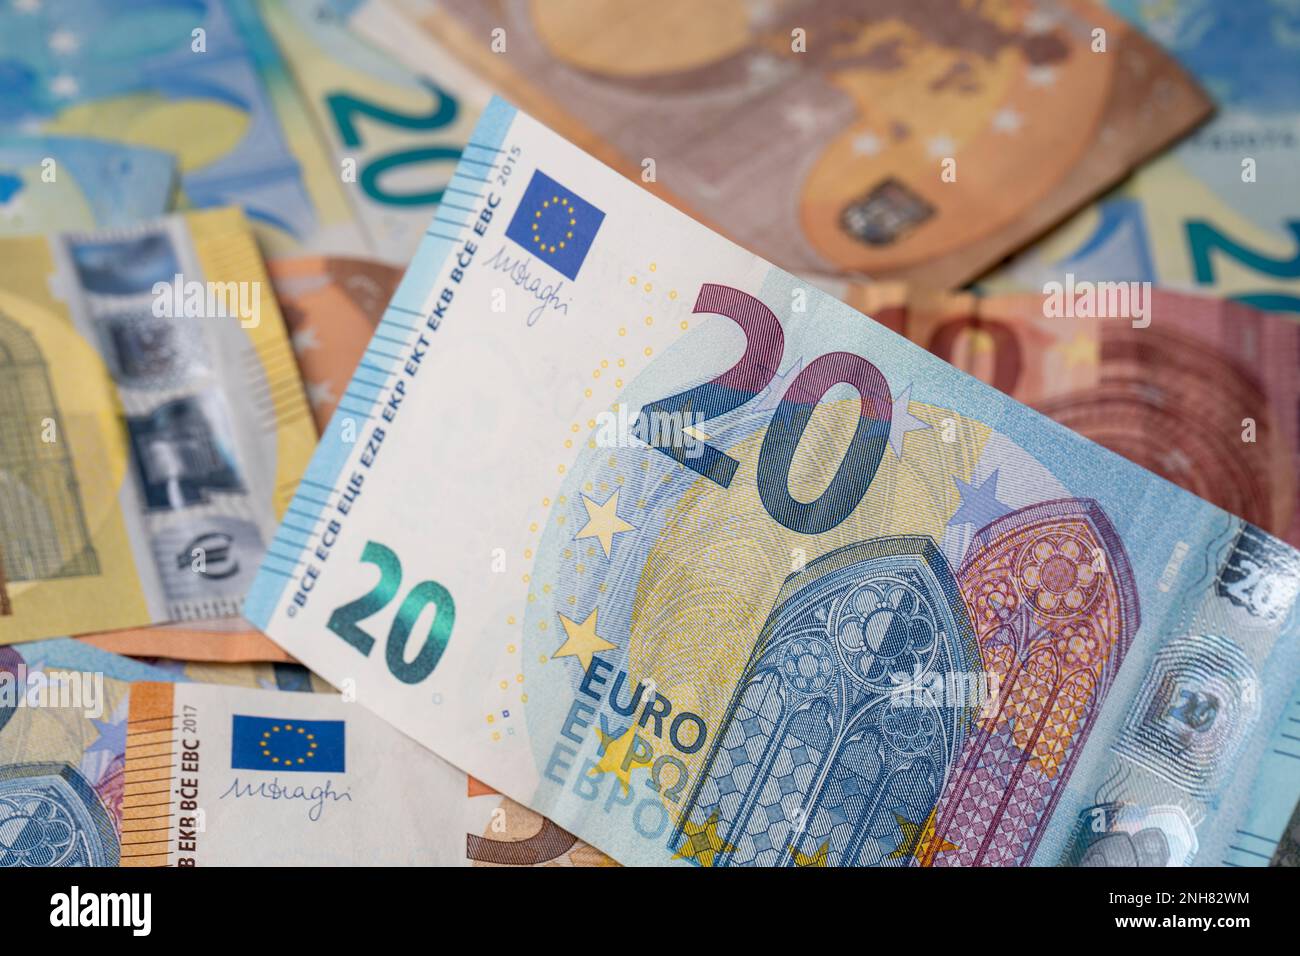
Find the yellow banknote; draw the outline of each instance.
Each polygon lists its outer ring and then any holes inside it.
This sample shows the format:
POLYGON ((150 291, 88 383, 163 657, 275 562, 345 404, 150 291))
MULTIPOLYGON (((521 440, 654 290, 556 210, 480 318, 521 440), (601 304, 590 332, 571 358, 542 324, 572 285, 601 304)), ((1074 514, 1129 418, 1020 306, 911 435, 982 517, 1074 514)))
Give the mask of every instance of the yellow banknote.
POLYGON ((234 209, 182 214, 113 231, 0 240, 0 643, 165 622, 239 615, 245 591, 315 442, 315 433, 281 317, 247 221, 234 209))

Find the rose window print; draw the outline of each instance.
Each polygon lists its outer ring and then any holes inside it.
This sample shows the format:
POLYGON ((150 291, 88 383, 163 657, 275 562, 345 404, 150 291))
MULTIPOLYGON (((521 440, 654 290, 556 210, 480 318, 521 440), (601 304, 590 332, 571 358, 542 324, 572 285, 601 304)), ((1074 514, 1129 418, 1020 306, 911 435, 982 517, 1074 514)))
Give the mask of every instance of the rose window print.
POLYGON ((1057 635, 1057 650, 1058 658, 1063 661, 1068 671, 1091 667, 1104 659, 1105 651, 1095 630, 1085 622, 1074 622, 1063 627, 1057 635))
POLYGON ((1101 590, 1103 576, 1093 565, 1093 554, 1077 537, 1069 534, 1046 534, 1039 538, 1021 554, 1017 569, 1017 580, 1026 600, 1040 613, 1050 617, 1075 617, 1091 605, 1101 590))
POLYGON ((63 865, 75 853, 76 833, 75 825, 66 811, 58 802, 31 792, 8 795, 0 801, 0 867, 48 867, 63 865))
POLYGON ((832 651, 825 641, 817 637, 798 637, 791 640, 782 650, 780 672, 787 685, 802 695, 818 695, 825 691, 834 676, 836 668, 832 651))
POLYGON ((869 583, 848 596, 833 615, 830 627, 840 655, 851 676, 871 689, 887 692, 909 684, 919 675, 930 670, 940 634, 934 611, 913 585, 897 579, 886 578, 869 583))
POLYGON ((898 753, 905 756, 914 756, 927 752, 940 728, 933 708, 920 706, 908 700, 893 700, 887 706, 881 719, 882 735, 889 746, 898 753))

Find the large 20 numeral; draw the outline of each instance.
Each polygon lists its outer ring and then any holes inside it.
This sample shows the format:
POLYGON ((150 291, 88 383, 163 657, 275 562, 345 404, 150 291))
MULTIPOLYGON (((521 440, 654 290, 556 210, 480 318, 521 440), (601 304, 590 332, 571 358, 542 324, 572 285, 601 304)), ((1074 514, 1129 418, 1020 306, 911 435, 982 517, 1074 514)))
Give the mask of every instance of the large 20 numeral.
MULTIPOLYGON (((1289 258, 1273 257, 1250 248, 1221 232, 1209 222, 1195 220, 1186 222, 1187 240, 1197 283, 1210 285, 1216 280, 1212 254, 1215 250, 1260 274, 1280 279, 1300 279, 1300 222, 1290 221, 1285 224, 1297 242, 1296 253, 1289 258)), ((1300 297, 1284 293, 1261 292, 1235 295, 1230 298, 1266 311, 1300 313, 1300 297)))
POLYGON ((782 525, 801 534, 820 534, 838 525, 850 515, 866 493, 878 469, 889 436, 892 408, 888 386, 883 374, 868 360, 849 352, 835 352, 818 357, 802 369, 781 400, 766 433, 758 456, 756 480, 760 498, 769 514, 782 525), (826 392, 841 382, 852 386, 860 395, 860 415, 847 451, 825 491, 813 501, 804 503, 793 497, 788 490, 791 465, 801 439, 817 405, 826 392))
MULTIPOLYGON (((414 586, 400 605, 389 632, 386 644, 386 659, 390 672, 400 681, 411 685, 424 680, 435 668, 447 646, 455 619, 454 602, 446 589, 435 581, 422 581, 414 586), (411 661, 406 660, 406 650, 414 624, 427 605, 435 606, 435 615, 423 645, 411 661)), ((327 623, 327 627, 367 657, 376 640, 360 626, 360 622, 380 611, 392 601, 400 587, 402 575, 400 560, 390 548, 371 540, 364 547, 360 560, 378 566, 381 578, 373 589, 359 598, 335 609, 327 623)))
MULTIPOLYGON (((436 98, 433 108, 426 114, 402 113, 346 93, 335 93, 326 97, 326 102, 345 146, 361 147, 362 137, 354 113, 394 127, 417 131, 431 131, 450 125, 458 114, 458 104, 454 98, 429 81, 421 78, 421 82, 436 98)), ((461 150, 446 146, 429 146, 393 152, 371 160, 361 169, 360 182, 364 191, 377 202, 401 206, 436 204, 442 200, 444 190, 440 188, 415 193, 395 193, 384 189, 380 182, 381 176, 390 170, 417 163, 442 161, 453 163, 460 158, 461 150)))
MULTIPOLYGON (((681 415, 693 421, 696 414, 706 421, 736 409, 751 400, 771 382, 780 363, 784 346, 784 332, 777 317, 760 301, 734 288, 713 284, 704 284, 692 312, 720 313, 736 322, 746 336, 746 351, 734 366, 711 381, 678 394, 646 404, 638 421, 649 421, 657 414, 681 415)), ((656 445, 658 449, 683 465, 724 487, 728 487, 738 466, 735 459, 706 444, 697 458, 686 458, 684 447, 656 445)), ((640 434, 641 440, 649 440, 649 434, 640 434)))
MULTIPOLYGON (((761 501, 773 519, 796 533, 819 534, 836 526, 851 514, 868 490, 883 457, 892 418, 892 405, 887 380, 871 362, 852 353, 836 352, 818 357, 800 371, 779 403, 760 448, 756 479, 761 501), (860 394, 860 418, 846 453, 825 492, 811 502, 801 502, 789 493, 790 469, 800 441, 820 399, 837 384, 849 384, 860 394)), ((773 380, 784 351, 784 332, 775 314, 756 298, 731 287, 705 283, 692 311, 715 313, 734 320, 746 335, 746 351, 734 366, 711 381, 681 393, 647 404, 641 411, 645 417, 655 413, 700 414, 705 421, 740 407, 756 397, 773 380)), ((686 458, 683 448, 655 445, 658 450, 723 487, 729 487, 738 464, 734 458, 706 444, 697 459, 686 458)))

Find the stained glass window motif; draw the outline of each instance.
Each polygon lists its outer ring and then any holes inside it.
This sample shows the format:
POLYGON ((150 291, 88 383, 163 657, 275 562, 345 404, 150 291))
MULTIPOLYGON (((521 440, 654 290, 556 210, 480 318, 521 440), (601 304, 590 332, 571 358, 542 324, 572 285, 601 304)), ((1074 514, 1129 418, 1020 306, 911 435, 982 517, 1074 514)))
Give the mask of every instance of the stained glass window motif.
POLYGON ((68 440, 50 382, 46 362, 31 333, 0 312, 0 555, 4 578, 11 582, 99 574, 99 562, 90 540, 68 440))
POLYGON ((968 677, 982 672, 974 636, 948 563, 928 537, 875 538, 826 555, 787 581, 762 632, 676 832, 672 836, 674 853, 712 865, 909 865, 979 702, 947 699, 946 688, 968 686, 968 677))

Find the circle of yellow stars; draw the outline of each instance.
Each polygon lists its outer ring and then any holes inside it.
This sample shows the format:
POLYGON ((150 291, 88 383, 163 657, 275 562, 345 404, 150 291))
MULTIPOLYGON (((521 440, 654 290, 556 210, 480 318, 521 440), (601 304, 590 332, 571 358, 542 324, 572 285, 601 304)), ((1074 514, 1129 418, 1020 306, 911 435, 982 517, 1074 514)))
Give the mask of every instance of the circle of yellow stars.
MULTIPOLYGON (((541 240, 540 235, 539 223, 535 221, 532 225, 534 243, 538 244, 539 249, 552 253, 556 252, 557 248, 562 249, 566 247, 566 241, 573 238, 572 227, 576 225, 576 209, 567 198, 562 200, 558 195, 554 195, 552 199, 543 201, 543 209, 549 208, 553 205, 564 210, 569 216, 568 224, 570 228, 566 232, 566 240, 560 240, 557 244, 547 244, 541 240)), ((543 211, 538 209, 535 213, 535 218, 540 219, 543 211)))
POLYGON ((296 764, 304 764, 307 759, 314 758, 317 747, 314 734, 307 733, 305 728, 301 727, 295 728, 290 722, 283 725, 273 725, 271 729, 263 732, 261 744, 263 756, 270 757, 272 763, 296 764), (274 739, 273 734, 290 733, 294 730, 308 742, 308 749, 305 756, 296 758, 274 756, 270 748, 274 739))

